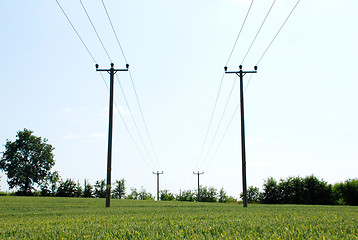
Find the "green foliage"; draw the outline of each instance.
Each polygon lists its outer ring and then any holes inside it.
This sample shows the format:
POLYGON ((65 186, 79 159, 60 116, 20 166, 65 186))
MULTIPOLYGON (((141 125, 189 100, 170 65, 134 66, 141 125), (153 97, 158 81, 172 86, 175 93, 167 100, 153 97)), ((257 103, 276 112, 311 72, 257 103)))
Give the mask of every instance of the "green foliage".
POLYGON ((96 181, 95 185, 94 186, 94 196, 98 198, 105 198, 106 196, 106 183, 104 179, 102 180, 96 181))
POLYGON ((343 205, 348 205, 357 206, 358 204, 358 179, 349 179, 342 183, 338 183, 333 186, 333 190, 334 200, 336 204, 343 205))
POLYGON ((154 197, 142 187, 141 186, 141 190, 139 191, 135 188, 131 188, 131 192, 127 197, 127 199, 136 200, 154 200, 154 197))
POLYGON ((54 156, 52 152, 54 149, 51 145, 46 142, 49 140, 32 135, 33 131, 26 129, 22 131, 18 131, 16 137, 18 138, 13 142, 6 139, 5 150, 0 161, 0 169, 4 171, 7 174, 8 182, 10 189, 17 187, 19 188, 19 195, 33 195, 34 186, 35 184, 40 185, 49 175, 51 169, 55 163, 53 158, 54 156))
POLYGON ((180 194, 176 196, 176 200, 179 201, 183 201, 194 202, 196 198, 196 197, 195 193, 190 190, 185 190, 180 193, 180 194))
POLYGON ((213 187, 209 187, 208 189, 205 185, 205 187, 200 187, 199 190, 199 201, 202 202, 216 202, 217 200, 217 194, 218 196, 217 190, 213 187))
POLYGON ((85 179, 84 182, 84 189, 83 194, 82 196, 86 198, 90 198, 94 197, 93 194, 93 186, 88 183, 88 180, 85 179))
POLYGON ((113 188, 112 194, 113 198, 122 199, 125 197, 125 191, 126 189, 125 184, 125 180, 123 179, 119 180, 116 180, 116 184, 114 190, 113 188))
POLYGON ((67 180, 63 182, 60 182, 60 184, 58 188, 55 196, 60 197, 75 197, 76 191, 76 183, 71 179, 65 179, 67 180))
POLYGON ((262 202, 272 204, 296 204, 327 205, 333 203, 332 187, 324 181, 319 179, 313 175, 304 178, 298 177, 290 177, 284 180, 282 178, 278 184, 274 178, 268 178, 265 182, 263 188, 264 190, 262 194, 262 202))
POLYGON ((160 197, 159 197, 161 201, 171 201, 175 200, 175 198, 174 194, 170 193, 169 190, 161 190, 159 194, 160 197))
MULTIPOLYGON (((247 190, 247 197, 248 203, 258 203, 260 202, 262 197, 261 194, 259 190, 259 188, 253 186, 249 186, 249 188, 247 190)), ((243 199, 243 193, 240 193, 240 198, 243 199)))
POLYGON ((0 223, 0 239, 140 239, 299 239, 357 239, 358 231, 358 207, 324 206, 290 205, 263 205, 249 204, 247 209, 238 204, 206 203, 170 201, 171 202, 140 201, 112 199, 110 209, 105 209, 105 199, 22 197, 1 197, 0 202, 0 210, 1 214, 0 223))

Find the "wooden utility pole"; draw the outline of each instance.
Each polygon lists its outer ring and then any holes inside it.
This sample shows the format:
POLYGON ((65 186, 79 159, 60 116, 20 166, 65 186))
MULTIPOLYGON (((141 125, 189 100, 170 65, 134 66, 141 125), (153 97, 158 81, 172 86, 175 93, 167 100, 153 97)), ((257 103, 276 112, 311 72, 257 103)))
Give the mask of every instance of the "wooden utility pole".
POLYGON ((226 74, 235 74, 240 77, 240 102, 241 122, 241 143, 242 163, 242 171, 243 191, 243 207, 247 207, 247 190, 246 171, 246 160, 245 139, 245 134, 244 113, 244 106, 243 85, 243 76, 247 74, 248 73, 257 73, 257 66, 254 67, 255 71, 243 71, 242 69, 242 65, 239 66, 240 71, 235 71, 229 72, 228 73, 226 65, 224 68, 226 74))
POLYGON ((198 176, 198 191, 197 198, 197 202, 199 202, 200 198, 200 183, 199 176, 205 173, 203 172, 200 173, 199 171, 195 172, 192 173, 198 176))
POLYGON ((162 171, 163 172, 156 171, 158 172, 154 172, 152 173, 157 175, 157 201, 159 201, 159 188, 160 190, 159 185, 159 175, 165 173, 162 171))
POLYGON ((111 68, 109 69, 98 69, 99 65, 98 64, 94 65, 96 66, 96 71, 105 71, 109 73, 110 75, 110 89, 109 110, 109 123, 108 144, 107 165, 107 172, 106 203, 106 207, 110 207, 111 182, 111 172, 112 152, 112 142, 113 122, 113 108, 114 88, 114 75, 119 71, 128 71, 129 66, 130 65, 126 64, 126 69, 114 69, 114 65, 115 64, 111 63, 111 68))

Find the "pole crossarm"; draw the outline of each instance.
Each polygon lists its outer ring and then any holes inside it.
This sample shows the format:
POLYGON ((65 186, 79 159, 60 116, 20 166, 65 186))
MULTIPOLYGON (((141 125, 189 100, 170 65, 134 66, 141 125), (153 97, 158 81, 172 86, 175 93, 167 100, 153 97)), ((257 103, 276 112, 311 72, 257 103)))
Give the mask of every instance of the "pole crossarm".
POLYGON ((224 67, 225 73, 228 74, 235 74, 240 77, 240 100, 241 120, 241 143, 242 163, 242 172, 243 192, 243 207, 247 207, 247 190, 246 169, 246 159, 245 134, 244 113, 244 104, 243 83, 243 77, 248 73, 257 73, 257 66, 253 67, 255 71, 243 71, 242 69, 242 65, 239 66, 239 71, 227 71, 227 66, 224 67))
POLYGON ((112 151, 112 144, 113 122, 113 118, 114 86, 114 76, 116 72, 121 71, 128 71, 129 65, 130 64, 126 64, 126 69, 114 69, 114 65, 115 64, 111 63, 111 68, 109 69, 98 69, 100 65, 96 64, 95 66, 97 71, 105 71, 109 73, 110 75, 110 85, 109 92, 110 90, 109 103, 109 123, 108 138, 108 142, 107 163, 107 167, 106 198, 106 207, 110 207, 111 183, 111 179, 112 151))
POLYGON ((115 66, 113 65, 115 64, 111 63, 111 68, 109 69, 98 69, 99 65, 98 64, 94 65, 96 66, 96 71, 105 71, 109 73, 110 75, 112 70, 114 75, 115 74, 119 71, 128 71, 129 67, 129 64, 126 64, 126 68, 124 69, 116 69, 112 68, 115 66))

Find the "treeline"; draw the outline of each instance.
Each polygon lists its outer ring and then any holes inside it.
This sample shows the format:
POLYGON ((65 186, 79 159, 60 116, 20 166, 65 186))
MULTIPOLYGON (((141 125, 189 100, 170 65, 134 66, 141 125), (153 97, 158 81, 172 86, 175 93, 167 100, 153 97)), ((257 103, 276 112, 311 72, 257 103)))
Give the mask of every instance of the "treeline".
POLYGON ((273 178, 268 178, 264 183, 262 192, 255 191, 251 200, 248 193, 248 201, 255 201, 266 204, 298 204, 321 205, 358 205, 358 179, 349 179, 343 182, 332 185, 324 181, 319 179, 313 175, 304 178, 300 177, 290 177, 277 181, 273 178))

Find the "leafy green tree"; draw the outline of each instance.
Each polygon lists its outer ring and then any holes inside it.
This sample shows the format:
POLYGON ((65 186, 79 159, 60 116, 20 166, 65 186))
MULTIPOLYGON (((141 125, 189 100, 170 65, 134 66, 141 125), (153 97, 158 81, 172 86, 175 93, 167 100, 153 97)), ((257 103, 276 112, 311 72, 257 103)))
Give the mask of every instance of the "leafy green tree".
POLYGON ((329 185, 324 181, 319 179, 313 175, 304 178, 303 180, 305 191, 305 195, 303 204, 321 205, 332 204, 332 189, 331 185, 329 185))
POLYGON ((176 196, 176 200, 181 201, 185 201, 194 202, 195 199, 196 201, 196 196, 194 192, 190 190, 185 190, 180 193, 180 194, 176 196))
POLYGON ((86 198, 90 198, 94 197, 93 194, 93 186, 87 182, 89 181, 85 179, 84 182, 84 187, 83 194, 82 196, 86 198))
POLYGON ((78 180, 77 183, 78 184, 76 184, 74 196, 77 197, 81 197, 83 194, 83 190, 78 180))
POLYGON ((76 183, 71 179, 66 179, 66 181, 61 181, 56 193, 56 196, 61 197, 74 197, 76 192, 76 183))
POLYGON ((105 198, 106 196, 106 183, 104 179, 103 180, 97 181, 96 182, 94 186, 94 196, 98 198, 105 198))
POLYGON ((0 169, 4 171, 7 174, 8 182, 10 188, 19 187, 19 193, 23 195, 32 195, 35 184, 39 185, 49 176, 51 168, 55 165, 52 145, 48 144, 46 138, 37 137, 32 134, 34 132, 27 129, 22 130, 24 131, 18 131, 16 137, 18 138, 13 142, 6 139, 5 150, 0 161, 0 169))
POLYGON ((358 179, 348 179, 343 183, 339 183, 334 185, 333 190, 337 204, 344 205, 348 205, 357 206, 358 204, 358 179))
POLYGON ((277 181, 273 178, 271 177, 266 180, 265 181, 263 187, 262 202, 268 204, 275 204, 280 203, 281 199, 281 196, 277 181))
POLYGON ((216 189, 212 187, 209 187, 209 188, 205 186, 206 187, 202 187, 198 188, 200 189, 199 201, 202 202, 216 202, 217 200, 217 198, 216 198, 218 194, 216 189))
POLYGON ((131 190, 130 188, 131 192, 127 197, 127 199, 136 200, 139 198, 139 194, 137 189, 135 188, 131 188, 131 190))
POLYGON ((222 203, 226 203, 228 199, 228 197, 223 187, 222 187, 219 192, 218 199, 218 201, 222 203))
MULTIPOLYGON (((253 186, 249 186, 249 188, 247 190, 247 197, 248 203, 258 203, 260 202, 262 197, 261 194, 259 190, 259 188, 253 186)), ((240 193, 240 198, 243 199, 243 193, 240 193)))
POLYGON ((159 197, 161 201, 171 201, 175 200, 175 198, 174 194, 170 193, 169 190, 161 190, 159 196, 161 197, 159 197))
POLYGON ((142 186, 141 189, 139 193, 138 194, 138 200, 154 200, 154 196, 150 193, 146 191, 146 188, 145 190, 142 186))
POLYGON ((114 190, 113 188, 112 194, 114 198, 120 199, 124 198, 126 189, 125 184, 125 180, 123 179, 119 180, 116 180, 116 184, 114 190))

